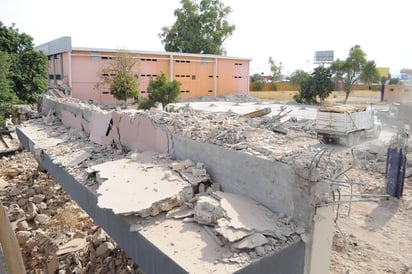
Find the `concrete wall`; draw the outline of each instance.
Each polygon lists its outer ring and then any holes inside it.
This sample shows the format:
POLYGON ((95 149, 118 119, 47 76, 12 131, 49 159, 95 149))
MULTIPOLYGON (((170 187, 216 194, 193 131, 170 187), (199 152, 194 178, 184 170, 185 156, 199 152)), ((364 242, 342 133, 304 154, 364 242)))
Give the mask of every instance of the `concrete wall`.
POLYGON ((295 218, 309 227, 314 210, 310 207, 310 199, 307 185, 308 183, 296 176, 292 166, 277 162, 272 162, 268 160, 215 145, 207 144, 196 141, 177 135, 173 135, 173 146, 171 149, 171 155, 180 160, 189 159, 198 162, 203 162, 206 166, 208 172, 215 181, 221 184, 223 190, 228 192, 245 195, 259 202, 274 211, 284 213, 295 218))

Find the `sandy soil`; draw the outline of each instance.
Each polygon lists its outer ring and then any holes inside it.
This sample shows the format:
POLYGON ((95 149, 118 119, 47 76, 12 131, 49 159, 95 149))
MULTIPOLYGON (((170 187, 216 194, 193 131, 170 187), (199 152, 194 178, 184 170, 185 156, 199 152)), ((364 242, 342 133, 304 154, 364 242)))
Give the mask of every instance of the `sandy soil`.
MULTIPOLYGON (((403 198, 399 199, 391 197, 378 199, 378 202, 359 202, 342 205, 339 209, 335 208, 337 219, 335 227, 335 233, 331 259, 330 273, 412 273, 412 177, 405 179, 403 198)), ((348 178, 357 181, 366 183, 364 186, 354 186, 354 193, 385 194, 385 161, 377 161, 363 167, 357 167, 348 172, 348 178)), ((341 194, 349 194, 348 190, 342 190, 341 194)), ((369 143, 365 143, 358 146, 366 147, 369 143)), ((363 197, 356 197, 353 199, 360 199, 363 197)), ((381 144, 385 147, 386 143, 381 144)))

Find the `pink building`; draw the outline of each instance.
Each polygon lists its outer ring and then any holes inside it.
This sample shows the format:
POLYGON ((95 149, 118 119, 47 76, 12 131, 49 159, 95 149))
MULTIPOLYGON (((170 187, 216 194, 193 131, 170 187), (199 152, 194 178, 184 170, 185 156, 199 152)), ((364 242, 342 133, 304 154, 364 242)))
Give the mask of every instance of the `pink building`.
MULTIPOLYGON (((249 67, 251 59, 205 54, 196 54, 165 52, 135 51, 127 51, 136 59, 135 69, 135 75, 138 79, 140 96, 147 96, 147 89, 150 79, 164 72, 169 80, 175 80, 181 82, 181 91, 180 98, 188 98, 202 96, 219 96, 236 93, 249 94, 249 67)), ((49 68, 49 79, 51 87, 62 84, 67 87, 67 92, 73 97, 85 100, 91 100, 103 104, 113 104, 120 103, 110 93, 108 87, 97 87, 96 85, 99 81, 99 71, 114 58, 119 50, 115 49, 88 48, 72 47, 70 37, 63 37, 38 46, 35 48, 42 51, 48 56, 49 68)))

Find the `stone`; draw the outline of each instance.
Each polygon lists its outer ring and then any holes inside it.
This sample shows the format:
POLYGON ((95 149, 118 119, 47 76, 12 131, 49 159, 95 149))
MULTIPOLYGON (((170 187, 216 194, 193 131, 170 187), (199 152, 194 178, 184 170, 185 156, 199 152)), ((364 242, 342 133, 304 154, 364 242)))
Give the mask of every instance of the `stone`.
POLYGON ((17 222, 17 229, 20 231, 25 231, 30 230, 30 227, 26 220, 22 220, 22 221, 17 222))
POLYGON ((49 223, 50 219, 50 217, 48 215, 44 214, 39 214, 34 218, 34 222, 39 225, 45 225, 49 223))
POLYGON ((246 237, 243 239, 233 244, 232 245, 233 248, 238 249, 253 249, 259 246, 261 246, 267 244, 268 242, 267 238, 262 234, 260 233, 255 233, 251 235, 246 237))
POLYGON ((7 188, 10 184, 6 181, 0 178, 0 190, 3 190, 7 188))
POLYGON ((38 204, 44 201, 45 199, 45 195, 43 194, 37 194, 35 195, 28 200, 31 200, 33 203, 38 204))
POLYGON ((25 215, 27 220, 30 221, 32 221, 37 215, 38 211, 37 207, 34 203, 30 202, 29 202, 26 207, 26 211, 25 215))
POLYGON ((14 186, 9 192, 9 195, 12 196, 16 196, 20 194, 21 192, 20 188, 18 186, 14 186))
POLYGON ((172 170, 176 171, 180 171, 184 169, 185 167, 184 163, 182 162, 173 162, 171 165, 172 170))
POLYGON ((224 216, 225 215, 223 210, 220 206, 220 202, 215 199, 211 197, 207 196, 200 196, 195 206, 194 211, 194 217, 197 222, 201 224, 216 224, 218 219, 224 216))
POLYGON ((22 246, 29 240, 29 239, 31 235, 31 233, 27 231, 17 231, 16 233, 16 237, 17 241, 21 247, 22 246))
POLYGON ((259 246, 255 248, 255 251, 258 256, 262 257, 266 255, 266 252, 264 247, 263 246, 259 246))
POLYGON ((207 169, 201 168, 193 168, 192 171, 192 175, 195 177, 202 177, 207 175, 206 170, 207 169))
POLYGON ((105 242, 103 243, 97 247, 96 252, 96 256, 99 257, 106 255, 114 249, 114 245, 110 242, 105 242))
POLYGON ((93 234, 92 238, 92 242, 95 248, 101 244, 106 241, 107 237, 107 234, 100 228, 93 234))
POLYGON ((297 234, 301 234, 305 233, 305 229, 301 226, 297 226, 299 227, 296 227, 295 231, 297 234))

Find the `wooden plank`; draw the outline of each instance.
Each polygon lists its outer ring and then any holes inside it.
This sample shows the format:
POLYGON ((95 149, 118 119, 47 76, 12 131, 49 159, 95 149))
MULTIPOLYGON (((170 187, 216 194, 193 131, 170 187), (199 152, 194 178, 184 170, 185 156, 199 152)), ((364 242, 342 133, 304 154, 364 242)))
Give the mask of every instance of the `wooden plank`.
POLYGON ((356 106, 344 105, 340 105, 338 106, 334 106, 330 107, 318 108, 319 112, 325 112, 342 113, 349 113, 365 111, 366 109, 366 107, 362 106, 356 106))
POLYGON ((7 270, 8 273, 14 273, 21 274, 26 273, 20 249, 9 219, 3 205, 0 205, 0 241, 6 262, 7 270))

